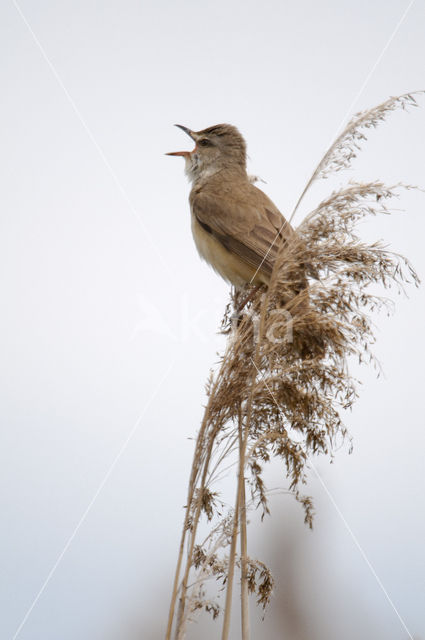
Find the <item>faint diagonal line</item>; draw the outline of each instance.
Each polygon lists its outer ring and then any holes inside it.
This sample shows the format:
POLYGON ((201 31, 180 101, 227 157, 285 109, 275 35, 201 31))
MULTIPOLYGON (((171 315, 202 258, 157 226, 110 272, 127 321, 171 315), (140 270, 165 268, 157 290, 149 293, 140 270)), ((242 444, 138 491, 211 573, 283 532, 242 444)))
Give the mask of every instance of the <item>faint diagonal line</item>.
POLYGON ((175 274, 170 267, 161 252, 126 191, 107 157, 97 141, 78 107, 63 82, 55 67, 48 56, 46 52, 16 0, 11 0, 32 37, 35 43, 57 82, 64 93, 74 112, 102 160, 123 198, 139 224, 148 240, 167 272, 175 279, 175 274))
POLYGON ((275 244, 280 235, 280 234, 287 223, 286 219, 282 224, 276 235, 274 239, 270 245, 267 251, 256 270, 249 283, 251 285, 257 274, 261 268, 268 256, 271 250, 275 244))
POLYGON ((342 127, 352 111, 355 105, 358 101, 363 93, 377 67, 378 66, 401 26, 415 1, 416 0, 411 0, 385 45, 366 77, 364 82, 353 100, 330 141, 330 145, 336 137, 339 131, 342 127))
POLYGON ((26 623, 33 610, 49 583, 67 551, 87 517, 94 504, 132 438, 137 430, 144 415, 157 395, 162 385, 168 376, 174 365, 173 361, 162 375, 154 391, 142 410, 138 418, 131 429, 114 459, 81 517, 79 521, 51 569, 44 582, 12 638, 12 640, 16 640, 22 629, 26 623))
MULTIPOLYGON (((357 94, 350 105, 346 113, 331 138, 327 148, 328 150, 330 148, 358 100, 359 100, 377 67, 382 59, 410 10, 415 1, 416 0, 411 0, 394 29, 375 62, 372 66, 357 94)), ((289 221, 290 223, 292 221, 301 202, 310 185, 310 181, 297 202, 289 221)))
POLYGON ((310 464, 314 472, 333 505, 343 523, 364 560, 393 609, 406 632, 411 640, 415 640, 414 639, 401 616, 394 604, 386 589, 357 539, 337 504, 334 498, 309 457, 310 464))
MULTIPOLYGON (((414 639, 397 609, 380 579, 359 542, 337 504, 333 496, 318 472, 310 456, 309 455, 308 461, 322 486, 332 503, 343 523, 349 533, 357 548, 360 552, 364 560, 388 601, 411 640, 415 640, 414 639)), ((252 356, 250 359, 256 370, 263 380, 268 391, 282 418, 284 418, 280 407, 262 372, 258 368, 252 356)))
MULTIPOLYGON (((371 68, 359 90, 349 107, 346 113, 334 133, 327 148, 333 143, 337 135, 363 93, 377 67, 381 61, 394 38, 408 14, 415 0, 411 0, 409 4, 398 22, 386 43, 371 68)), ((276 241, 287 222, 285 220, 267 251, 261 262, 250 281, 251 284, 267 258, 276 241)), ((296 206, 288 222, 291 223, 301 201, 302 196, 296 205, 296 206)))

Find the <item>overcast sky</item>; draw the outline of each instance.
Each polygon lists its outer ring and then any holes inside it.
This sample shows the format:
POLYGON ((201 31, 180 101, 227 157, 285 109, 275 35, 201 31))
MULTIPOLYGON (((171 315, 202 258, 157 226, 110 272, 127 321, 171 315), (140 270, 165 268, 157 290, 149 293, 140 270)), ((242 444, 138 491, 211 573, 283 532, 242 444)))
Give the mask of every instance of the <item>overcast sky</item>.
MULTIPOLYGON (((263 188, 285 215, 290 212, 319 159, 349 114, 400 93, 425 88, 425 12, 423 0, 404 0, 280 1, 150 2, 123 0, 3 0, 0 6, 0 227, 1 362, 0 409, 1 538, 0 637, 12 640, 128 640, 162 638, 182 519, 193 445, 204 402, 204 383, 223 341, 216 335, 229 287, 199 260, 191 237, 184 163, 163 153, 189 147, 186 136, 172 126, 175 121, 197 130, 223 121, 237 125, 248 141, 249 171, 264 178, 263 188)), ((260 526, 254 516, 249 535, 252 553, 272 566, 277 584, 272 606, 261 627, 253 610, 254 633, 269 640, 386 640, 425 639, 424 482, 424 331, 425 288, 398 299, 394 318, 377 317, 377 351, 386 375, 377 380, 372 371, 362 370, 359 402, 345 420, 354 439, 354 452, 339 451, 333 465, 323 459, 316 465, 334 501, 312 475, 309 488, 318 509, 313 533, 304 528, 301 509, 289 497, 274 497, 271 516, 260 526)), ((299 211, 295 223, 331 189, 349 179, 381 179, 425 186, 425 101, 420 108, 392 115, 370 138, 352 171, 316 187, 299 211)), ((365 225, 365 238, 383 240, 410 259, 424 280, 425 195, 409 191, 397 205, 401 212, 365 225)), ((218 622, 192 627, 189 637, 217 638, 218 622)), ((273 466, 268 476, 273 486, 285 483, 280 468, 273 466)))

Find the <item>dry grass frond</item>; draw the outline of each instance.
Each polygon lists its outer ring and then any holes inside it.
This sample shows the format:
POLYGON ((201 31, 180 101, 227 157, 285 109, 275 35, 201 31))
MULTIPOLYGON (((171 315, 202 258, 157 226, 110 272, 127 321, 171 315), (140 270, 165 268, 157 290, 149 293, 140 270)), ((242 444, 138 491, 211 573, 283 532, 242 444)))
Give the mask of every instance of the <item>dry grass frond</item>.
POLYGON ((370 109, 356 113, 323 156, 306 185, 297 202, 289 222, 291 222, 301 202, 313 183, 318 179, 325 178, 334 173, 350 168, 352 161, 357 155, 361 148, 361 144, 367 140, 366 133, 370 128, 375 128, 384 121, 390 113, 400 108, 405 110, 409 107, 418 106, 415 97, 425 91, 417 91, 390 98, 378 105, 370 109))
MULTIPOLYGON (((306 481, 310 458, 315 455, 331 455, 349 437, 342 418, 343 411, 351 408, 357 396, 356 383, 349 371, 349 358, 378 366, 371 351, 375 338, 371 314, 377 310, 392 311, 392 300, 370 293, 371 285, 403 292, 408 284, 419 285, 418 276, 407 260, 378 242, 367 244, 358 233, 358 224, 366 217, 390 213, 389 203, 409 184, 388 186, 379 181, 369 182, 352 182, 332 193, 304 218, 292 241, 280 248, 268 290, 258 290, 241 314, 235 314, 241 294, 233 290, 223 318, 222 331, 228 335, 227 345, 215 376, 211 376, 206 384, 207 404, 196 442, 167 635, 168 640, 175 620, 175 639, 182 640, 188 622, 196 611, 205 610, 217 617, 221 609, 217 601, 206 596, 205 583, 212 578, 227 589, 223 638, 228 637, 234 567, 241 566, 242 589, 256 594, 257 602, 264 608, 270 599, 274 582, 269 569, 260 562, 251 560, 246 551, 246 511, 260 507, 263 516, 270 514, 269 495, 263 479, 264 466, 272 459, 280 459, 286 479, 286 488, 302 506, 306 523, 311 527, 313 520, 313 503, 301 490, 306 481), (234 454, 239 446, 238 483, 234 509, 227 510, 212 485, 223 471, 236 464, 234 454), (202 543, 198 542, 198 526, 203 513, 212 530, 202 543), (250 489, 250 504, 245 503, 245 483, 250 489), (236 552, 237 534, 241 536, 241 555, 236 552)), ((416 104, 412 93, 390 99, 370 110, 356 114, 325 155, 309 182, 348 167, 365 139, 364 131, 376 126, 393 110, 416 104)))
POLYGON ((403 109, 418 106, 414 96, 424 92, 418 91, 390 98, 375 107, 371 109, 362 111, 355 114, 324 156, 316 169, 315 173, 318 178, 326 178, 331 174, 350 167, 353 159, 357 157, 357 153, 361 148, 361 144, 367 139, 365 133, 368 129, 375 128, 386 119, 390 113, 401 108, 403 109))

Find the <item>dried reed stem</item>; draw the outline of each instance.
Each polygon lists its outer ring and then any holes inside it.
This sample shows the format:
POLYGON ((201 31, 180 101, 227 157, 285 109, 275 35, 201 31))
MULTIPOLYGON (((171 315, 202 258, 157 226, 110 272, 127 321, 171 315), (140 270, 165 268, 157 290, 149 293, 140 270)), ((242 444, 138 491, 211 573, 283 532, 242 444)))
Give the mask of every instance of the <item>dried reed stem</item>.
MULTIPOLYGON (((175 611, 175 607, 178 591, 178 585, 183 557, 186 534, 189 528, 189 523, 191 512, 191 506, 193 501, 196 485, 196 481, 200 470, 199 466, 200 452, 202 448, 202 444, 208 424, 210 406, 214 397, 214 394, 221 379, 220 371, 213 385, 205 411, 196 443, 190 478, 185 516, 179 549, 178 559, 173 584, 166 634, 166 640, 171 640, 171 635, 175 611)), ((179 629, 179 621, 184 610, 188 576, 190 568, 193 549, 198 521, 201 508, 202 494, 199 493, 196 506, 198 516, 195 520, 192 532, 191 549, 191 553, 188 554, 183 582, 182 583, 182 592, 179 605, 179 611, 178 620, 176 626, 176 637, 178 637, 179 629)), ((213 443, 211 441, 204 470, 202 486, 204 484, 211 454, 213 443)))
MULTIPOLYGON (((374 327, 368 313, 381 308, 390 309, 389 300, 369 293, 367 286, 377 284, 402 291, 407 282, 419 283, 416 273, 403 257, 389 251, 381 243, 365 244, 356 233, 356 224, 367 216, 390 212, 385 203, 397 195, 402 185, 386 186, 381 182, 351 183, 332 194, 307 215, 290 242, 280 247, 267 291, 248 292, 248 305, 234 327, 231 304, 225 311, 224 326, 231 334, 217 374, 207 387, 208 401, 196 443, 183 528, 172 592, 166 639, 170 640, 175 620, 175 640, 183 640, 187 624, 196 611, 203 609, 216 618, 221 610, 219 602, 208 597, 203 583, 211 579, 226 586, 222 640, 229 639, 235 567, 241 569, 241 611, 243 640, 249 640, 249 593, 255 593, 258 604, 264 608, 271 599, 273 580, 268 567, 248 556, 246 485, 251 489, 250 507, 261 507, 263 516, 269 513, 268 494, 262 476, 264 464, 274 457, 281 460, 287 472, 288 490, 303 507, 306 524, 312 525, 313 509, 311 498, 300 493, 300 487, 306 482, 309 456, 322 454, 330 455, 347 433, 339 413, 351 407, 357 396, 355 384, 348 371, 347 360, 351 355, 368 364, 375 364, 370 348, 374 341, 374 327), (211 486, 229 468, 228 457, 232 458, 237 442, 239 446, 237 483, 234 509, 223 514, 224 506, 211 486), (203 543, 196 543, 201 514, 214 524, 203 543), (180 583, 185 547, 187 555, 180 583), (240 537, 240 557, 237 553, 238 533, 240 537)), ((365 130, 376 126, 394 109, 416 104, 412 93, 388 100, 368 111, 356 114, 321 160, 297 202, 294 214, 314 180, 349 167, 365 137, 365 130)), ((237 307, 234 293, 233 308, 237 307)))
POLYGON ((232 538, 232 544, 230 552, 228 576, 231 575, 231 584, 227 584, 226 602, 224 616, 222 640, 228 640, 232 597, 233 578, 236 554, 236 538, 239 519, 241 530, 241 604, 242 626, 242 640, 249 640, 249 614, 248 591, 248 579, 247 570, 248 566, 246 520, 245 489, 245 469, 247 444, 251 426, 253 399, 258 367, 257 363, 260 356, 260 351, 269 296, 269 289, 264 296, 261 306, 260 324, 255 349, 254 358, 251 365, 251 381, 249 395, 244 412, 246 417, 244 422, 241 413, 241 405, 238 406, 239 430, 239 467, 237 489, 237 495, 232 538))
POLYGON ((226 582, 227 582, 226 597, 224 611, 221 640, 228 640, 230 629, 233 590, 234 574, 236 559, 236 550, 238 530, 238 516, 240 509, 241 492, 237 489, 233 522, 233 526, 227 571, 226 582))
POLYGON ((241 572, 241 616, 242 640, 249 640, 250 636, 249 603, 248 574, 248 555, 247 532, 247 516, 246 501, 245 478, 246 451, 243 452, 243 424, 242 409, 240 404, 239 409, 238 423, 239 445, 239 474, 242 474, 241 483, 240 525, 241 572), (242 458, 242 452, 244 457, 242 458))
MULTIPOLYGON (((204 464, 199 494, 196 500, 196 508, 191 533, 189 547, 185 569, 181 587, 181 593, 177 621, 176 636, 176 640, 181 640, 183 627, 182 622, 185 606, 188 581, 189 574, 192 564, 193 553, 196 539, 197 530, 201 513, 203 492, 208 471, 209 464, 214 443, 214 437, 210 437, 206 458, 204 464)), ((193 486, 192 497, 193 500, 194 488, 193 486)))

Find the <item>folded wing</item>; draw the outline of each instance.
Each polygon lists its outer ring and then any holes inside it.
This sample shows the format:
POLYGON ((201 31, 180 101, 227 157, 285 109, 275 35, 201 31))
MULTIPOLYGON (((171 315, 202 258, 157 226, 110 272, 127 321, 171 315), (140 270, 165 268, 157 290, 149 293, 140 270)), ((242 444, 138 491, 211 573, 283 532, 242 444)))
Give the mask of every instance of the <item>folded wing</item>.
POLYGON ((197 221, 207 233, 212 234, 225 248, 255 269, 260 271, 270 277, 275 259, 282 241, 287 242, 294 232, 291 227, 270 199, 260 190, 247 182, 242 185, 232 185, 232 192, 217 196, 217 192, 211 194, 208 189, 193 190, 190 199, 193 213, 197 221))

